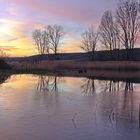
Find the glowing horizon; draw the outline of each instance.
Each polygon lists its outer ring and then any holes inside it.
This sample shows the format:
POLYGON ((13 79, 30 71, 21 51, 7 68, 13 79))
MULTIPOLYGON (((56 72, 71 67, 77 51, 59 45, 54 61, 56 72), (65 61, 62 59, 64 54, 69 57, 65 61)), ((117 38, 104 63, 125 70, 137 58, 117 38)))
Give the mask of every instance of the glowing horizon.
POLYGON ((27 56, 37 54, 37 51, 32 40, 32 33, 34 29, 43 27, 49 24, 59 24, 63 26, 66 33, 67 33, 63 40, 63 44, 60 48, 60 52, 77 52, 81 51, 79 46, 80 44, 80 35, 88 26, 93 25, 96 27, 98 26, 100 19, 104 11, 114 9, 116 4, 116 0, 108 0, 106 3, 106 0, 88 0, 88 2, 84 0, 70 0, 72 1, 66 0, 29 0, 0 0, 0 6, 1 10, 0 19, 0 48, 6 51, 11 56, 27 56))

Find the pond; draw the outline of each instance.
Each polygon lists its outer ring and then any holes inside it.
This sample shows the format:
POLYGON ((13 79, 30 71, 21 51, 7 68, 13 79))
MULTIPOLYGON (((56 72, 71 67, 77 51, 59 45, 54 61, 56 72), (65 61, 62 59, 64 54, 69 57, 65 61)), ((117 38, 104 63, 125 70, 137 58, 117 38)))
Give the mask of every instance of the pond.
POLYGON ((52 75, 22 74, 23 75, 16 74, 12 75, 4 74, 0 77, 0 139, 5 140, 140 140, 140 86, 139 82, 131 81, 100 80, 91 78, 89 77, 87 78, 52 75))

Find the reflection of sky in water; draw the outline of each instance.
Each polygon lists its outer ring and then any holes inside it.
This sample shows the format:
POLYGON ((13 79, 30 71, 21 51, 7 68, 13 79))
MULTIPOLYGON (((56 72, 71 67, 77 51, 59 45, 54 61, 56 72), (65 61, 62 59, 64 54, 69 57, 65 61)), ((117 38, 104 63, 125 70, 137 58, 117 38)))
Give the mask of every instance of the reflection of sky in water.
MULTIPOLYGON (((89 86, 92 87, 92 81, 94 81, 94 85, 97 94, 106 91, 110 90, 109 89, 110 84, 112 85, 110 86, 115 86, 117 87, 118 82, 108 81, 95 80, 84 78, 62 77, 56 77, 57 81, 56 80, 59 91, 70 92, 74 92, 78 94, 81 92, 80 95, 83 91, 82 89, 83 85, 90 84, 89 86), (107 89, 108 86, 108 90, 107 89)), ((7 90, 17 89, 23 91, 28 89, 32 89, 31 90, 35 88, 38 82, 41 82, 37 79, 39 79, 39 76, 35 75, 36 76, 31 75, 25 76, 27 75, 14 75, 9 78, 11 79, 6 80, 4 84, 2 85, 1 86, 1 90, 5 88, 7 93, 7 90)), ((125 83, 123 82, 119 82, 119 91, 124 91, 125 89, 125 83)), ((140 89, 140 88, 139 84, 133 84, 135 91, 139 91, 140 89)), ((54 76, 50 76, 51 77, 50 79, 52 80, 49 80, 50 84, 48 87, 49 88, 53 82, 54 76)), ((43 76, 45 80, 48 79, 49 76, 43 76)), ((116 90, 117 92, 117 89, 116 90)))
POLYGON ((80 90, 80 85, 81 87, 82 81, 84 79, 78 78, 64 78, 64 83, 63 81, 61 85, 60 83, 60 86, 63 91, 70 92, 76 92, 74 93, 79 94, 80 90))
POLYGON ((134 85, 130 83, 115 82, 109 81, 101 81, 83 78, 79 78, 57 77, 49 76, 17 75, 13 75, 0 86, 0 136, 4 140, 10 139, 19 140, 17 139, 23 140, 54 139, 52 140, 66 139, 71 140, 75 139, 92 140, 104 139, 115 140, 139 140, 140 136, 139 122, 140 90, 139 84, 134 85), (82 92, 86 91, 87 93, 82 92))

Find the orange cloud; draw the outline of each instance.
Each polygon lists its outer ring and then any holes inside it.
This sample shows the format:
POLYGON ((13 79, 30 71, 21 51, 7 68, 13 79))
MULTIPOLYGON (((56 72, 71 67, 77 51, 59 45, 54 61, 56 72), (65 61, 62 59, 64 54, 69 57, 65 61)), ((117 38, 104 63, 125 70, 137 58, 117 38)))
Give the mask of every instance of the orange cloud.
POLYGON ((66 53, 71 52, 69 53, 73 52, 77 52, 81 51, 80 44, 81 42, 77 39, 78 40, 72 39, 68 41, 63 44, 60 48, 60 52, 66 53))
MULTIPOLYGON (((12 56, 27 56, 32 55, 37 53, 37 50, 33 49, 35 48, 33 44, 32 37, 32 33, 33 29, 37 28, 41 28, 43 27, 43 23, 47 25, 51 22, 50 19, 55 21, 55 17, 62 19, 62 24, 66 21, 70 21, 70 25, 71 23, 73 24, 81 27, 93 24, 97 25, 96 15, 97 15, 96 11, 91 3, 94 1, 89 1, 88 4, 86 0, 68 1, 62 0, 59 4, 57 0, 56 1, 48 0, 6 0, 3 2, 6 2, 9 7, 6 8, 6 11, 10 14, 10 18, 1 18, 0 21, 1 26, 0 27, 0 46, 16 46, 16 49, 9 49, 12 56), (51 15, 48 18, 47 15, 51 15), (8 5, 12 5, 11 7, 8 5), (17 9, 15 8, 17 5, 17 9), (19 11, 16 10, 18 9, 19 11)), ((81 51, 80 47, 80 39, 76 36, 70 33, 70 35, 66 36, 62 45, 60 48, 60 52, 77 52, 81 51)), ((81 34, 76 31, 74 31, 77 35, 81 34)))
POLYGON ((0 49, 6 51, 10 51, 18 49, 14 46, 0 46, 0 49))
POLYGON ((2 49, 11 53, 9 54, 12 56, 18 56, 33 55, 31 54, 35 53, 34 47, 31 39, 26 33, 24 35, 24 32, 22 30, 25 24, 24 22, 14 20, 6 19, 0 19, 0 24, 1 22, 2 26, 0 26, 0 33, 1 31, 0 38, 0 47, 1 45, 0 49, 2 49))
MULTIPOLYGON (((30 21, 25 22, 7 19, 0 19, 0 24, 1 22, 3 26, 0 27, 0 33, 1 31, 0 38, 2 38, 0 41, 1 49, 3 49, 10 52, 10 56, 27 56, 37 54, 37 50, 35 50, 35 47, 31 37, 32 36, 31 33, 27 34, 26 31, 24 34, 24 30, 25 32, 27 27, 27 30, 30 30, 31 26, 33 26, 33 28, 38 28, 36 27, 42 28, 43 26, 44 25, 36 24, 35 24, 30 21), (3 36, 6 36, 4 39, 3 36)), ((73 38, 74 35, 72 33, 68 33, 65 38, 63 43, 60 49, 60 52, 77 52, 81 49, 77 46, 79 46, 79 39, 75 37, 73 38)))

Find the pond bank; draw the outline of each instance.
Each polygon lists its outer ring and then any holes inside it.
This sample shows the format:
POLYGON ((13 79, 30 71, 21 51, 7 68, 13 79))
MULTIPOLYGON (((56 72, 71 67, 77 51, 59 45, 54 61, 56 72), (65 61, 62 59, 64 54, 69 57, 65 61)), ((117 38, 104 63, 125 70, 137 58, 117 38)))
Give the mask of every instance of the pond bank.
MULTIPOLYGON (((17 69, 11 69, 13 70, 4 71, 0 71, 0 75, 5 76, 3 75, 8 75, 5 77, 9 77, 11 75, 22 75, 26 74, 33 75, 43 75, 61 77, 74 77, 94 79, 104 80, 121 81, 126 81, 136 83, 140 83, 140 72, 138 71, 121 71, 103 70, 82 70, 84 71, 78 70, 63 70, 53 71, 49 71, 46 69, 28 69, 21 69, 23 70, 17 69)), ((0 76, 0 79, 3 79, 3 78, 0 76)))
POLYGON ((15 69, 45 69, 53 71, 62 70, 117 70, 138 71, 140 70, 140 61, 40 61, 38 62, 33 63, 31 62, 10 62, 9 64, 15 69))

